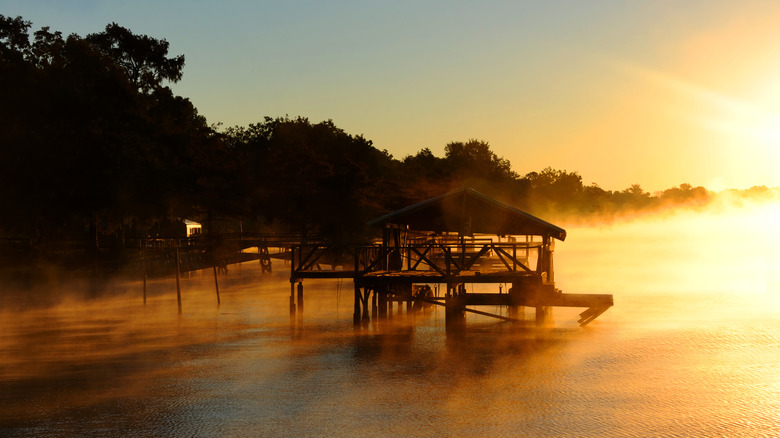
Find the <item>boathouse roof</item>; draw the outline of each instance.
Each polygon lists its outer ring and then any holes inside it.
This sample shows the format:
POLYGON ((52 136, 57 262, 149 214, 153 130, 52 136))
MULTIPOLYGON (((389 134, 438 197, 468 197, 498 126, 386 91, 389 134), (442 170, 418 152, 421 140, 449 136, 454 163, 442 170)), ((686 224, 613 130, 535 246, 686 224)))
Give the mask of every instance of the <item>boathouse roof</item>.
POLYGON ((456 232, 467 235, 474 233, 505 235, 530 235, 549 236, 563 241, 566 237, 565 230, 525 212, 483 194, 471 188, 461 188, 390 213, 370 221, 368 225, 384 225, 388 224, 407 225, 412 229, 423 231, 446 232, 456 232))

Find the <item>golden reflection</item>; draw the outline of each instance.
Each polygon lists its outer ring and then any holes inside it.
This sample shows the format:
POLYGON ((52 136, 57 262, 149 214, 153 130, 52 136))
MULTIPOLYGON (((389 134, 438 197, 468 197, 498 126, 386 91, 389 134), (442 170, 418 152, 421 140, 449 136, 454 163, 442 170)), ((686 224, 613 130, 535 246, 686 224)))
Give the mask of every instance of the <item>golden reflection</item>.
POLYGON ((62 298, 54 305, 0 313, 0 435, 77 435, 82 431, 149 436, 322 436, 370 434, 446 436, 451 435, 608 436, 677 435, 773 436, 780 432, 776 412, 780 294, 777 280, 780 204, 751 202, 738 209, 726 205, 708 212, 684 211, 595 227, 569 226, 569 238, 556 247, 557 286, 568 293, 614 293, 616 306, 584 329, 559 308, 552 328, 508 324, 473 315, 460 333, 447 333, 442 310, 413 314, 395 312, 392 319, 353 329, 351 287, 334 280, 305 281, 305 308, 301 319, 289 320, 289 280, 282 263, 269 275, 261 276, 257 264, 235 266, 220 281, 221 305, 217 307, 212 272, 196 272, 182 279, 183 315, 178 315, 173 279, 150 280, 147 306, 143 305, 140 281, 111 283, 93 300, 80 297, 78 285, 56 291, 62 298))

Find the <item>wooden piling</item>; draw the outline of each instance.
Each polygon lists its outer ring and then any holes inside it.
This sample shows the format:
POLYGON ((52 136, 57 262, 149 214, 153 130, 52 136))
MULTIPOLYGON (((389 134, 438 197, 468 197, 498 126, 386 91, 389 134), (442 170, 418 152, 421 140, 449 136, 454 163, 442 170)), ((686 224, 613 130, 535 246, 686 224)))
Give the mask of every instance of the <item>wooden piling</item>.
POLYGON ((353 322, 356 327, 361 323, 361 293, 359 285, 355 284, 354 289, 354 301, 353 322))
POLYGON ((221 305, 219 288, 217 272, 217 268, 215 264, 213 267, 213 272, 215 284, 216 294, 218 304, 218 308, 221 305))
POLYGON ((304 305, 303 296, 303 286, 302 281, 299 281, 297 287, 297 297, 298 301, 297 305, 297 309, 299 313, 299 316, 302 316, 303 312, 304 305))
MULTIPOLYGON (((291 276, 290 283, 291 283, 290 304, 290 314, 291 322, 295 317, 296 310, 295 303, 295 278, 291 276)), ((295 273, 295 249, 294 245, 291 249, 291 256, 290 260, 291 268, 291 273, 295 273)))
POLYGON ((388 311, 387 309, 387 315, 388 319, 392 319, 394 310, 393 301, 393 299, 386 299, 388 311))
POLYGON ((540 326, 547 325, 552 323, 552 306, 536 306, 536 325, 540 326))
POLYGON ((461 327, 465 322, 465 305, 463 305, 463 300, 457 294, 448 293, 445 298, 445 326, 449 329, 461 327))
POLYGON ((295 300, 295 284, 294 280, 291 279, 290 284, 291 284, 290 303, 290 316, 291 320, 295 318, 296 311, 295 300))
POLYGON ((369 315, 369 303, 370 289, 365 287, 361 295, 362 309, 362 324, 368 324, 371 319, 369 315))
POLYGON ((141 257, 143 272, 143 302, 144 306, 146 305, 147 301, 147 269, 145 257, 146 250, 145 247, 141 250, 141 257))
POLYGON ((178 314, 182 315, 182 302, 181 298, 180 277, 180 254, 178 246, 175 251, 176 259, 176 286, 177 294, 178 310, 178 314))

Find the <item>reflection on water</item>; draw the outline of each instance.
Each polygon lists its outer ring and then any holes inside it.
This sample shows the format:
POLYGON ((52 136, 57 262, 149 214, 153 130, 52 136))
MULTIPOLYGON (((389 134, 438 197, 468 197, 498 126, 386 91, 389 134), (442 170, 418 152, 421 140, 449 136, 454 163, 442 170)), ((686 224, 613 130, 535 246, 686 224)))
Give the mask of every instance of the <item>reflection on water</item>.
POLYGON ((93 300, 67 299, 51 307, 0 312, 0 436, 486 436, 778 436, 780 404, 780 290, 776 277, 778 230, 756 225, 754 214, 739 216, 684 216, 662 221, 641 221, 605 228, 568 228, 569 238, 555 249, 558 287, 567 292, 614 293, 615 306, 583 330, 576 323, 578 309, 556 309, 555 328, 517 327, 468 314, 466 332, 447 336, 441 310, 415 316, 396 315, 391 322, 355 331, 352 326, 352 283, 329 280, 305 282, 306 307, 303 320, 289 321, 289 285, 279 264, 273 277, 259 277, 259 267, 249 262, 220 280, 221 307, 217 307, 210 270, 182 280, 184 315, 178 316, 173 279, 151 282, 147 306, 143 306, 140 283, 105 286, 113 291, 93 300))

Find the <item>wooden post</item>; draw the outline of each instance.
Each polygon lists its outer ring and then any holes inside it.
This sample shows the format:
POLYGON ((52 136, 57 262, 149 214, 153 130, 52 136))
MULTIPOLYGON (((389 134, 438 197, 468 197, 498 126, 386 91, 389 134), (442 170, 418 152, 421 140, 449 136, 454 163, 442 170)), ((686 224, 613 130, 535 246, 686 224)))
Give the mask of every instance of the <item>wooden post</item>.
POLYGON ((355 283, 354 290, 354 303, 353 320, 353 324, 357 327, 360 323, 361 319, 361 294, 360 287, 355 283))
POLYGON ((445 298, 445 326, 447 330, 461 328, 465 322, 465 307, 463 304, 463 298, 455 293, 455 287, 448 285, 448 292, 445 298))
POLYGON ((146 253, 145 242, 144 244, 144 248, 142 248, 141 252, 141 256, 143 271, 143 303, 145 307, 147 300, 147 270, 145 258, 145 251, 146 253))
POLYGON ((536 306, 536 325, 539 326, 548 325, 552 323, 552 307, 548 306, 536 306))
POLYGON ((387 302, 388 312, 387 310, 387 315, 389 319, 392 319, 394 310, 394 306, 393 299, 388 297, 387 302))
POLYGON ((178 312, 181 316, 182 312, 181 289, 180 286, 180 255, 178 245, 176 248, 176 286, 177 292, 178 312))
POLYGON ((550 266, 549 262, 550 260, 549 247, 549 243, 550 237, 546 235, 543 237, 543 241, 541 249, 542 257, 542 268, 541 272, 543 276, 543 282, 547 282, 551 281, 550 276, 550 266))
POLYGON ((378 308, 377 307, 377 290, 373 288, 373 292, 371 315, 372 319, 375 320, 377 319, 378 308))
POLYGON ((218 308, 221 305, 218 281, 217 272, 217 268, 215 264, 213 267, 213 271, 215 283, 216 295, 218 304, 218 308))
POLYGON ((297 292, 297 298, 298 300, 297 307, 299 314, 299 316, 302 316, 303 312, 303 288, 302 281, 298 281, 297 292))
POLYGON ((295 279, 294 275, 295 271, 295 247, 291 245, 291 259, 290 257, 291 272, 290 285, 291 283, 290 304, 290 313, 291 321, 295 316, 296 311, 295 302, 295 279))
POLYGON ((362 324, 368 324, 371 319, 369 315, 369 303, 370 289, 365 287, 362 296, 361 294, 362 308, 362 324))
POLYGON ((291 320, 294 319, 296 313, 295 298, 295 281, 292 277, 290 281, 291 286, 290 301, 290 316, 291 320))

